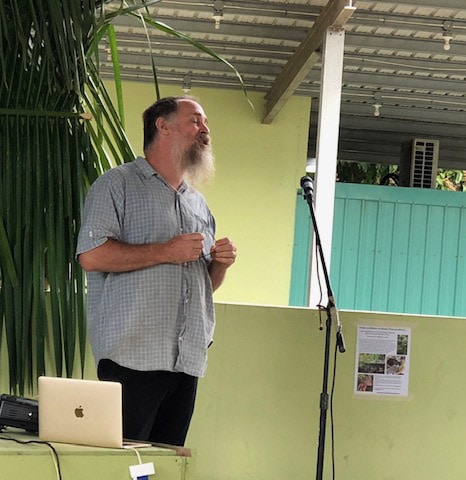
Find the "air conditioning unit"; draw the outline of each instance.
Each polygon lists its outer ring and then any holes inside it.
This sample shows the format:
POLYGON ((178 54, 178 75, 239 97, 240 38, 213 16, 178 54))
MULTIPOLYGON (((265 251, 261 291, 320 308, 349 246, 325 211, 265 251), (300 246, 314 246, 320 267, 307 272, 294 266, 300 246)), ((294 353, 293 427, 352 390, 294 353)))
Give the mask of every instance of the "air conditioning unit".
POLYGON ((416 138, 402 145, 401 152, 399 175, 399 185, 406 187, 429 188, 435 188, 438 167, 439 147, 439 140, 416 138))

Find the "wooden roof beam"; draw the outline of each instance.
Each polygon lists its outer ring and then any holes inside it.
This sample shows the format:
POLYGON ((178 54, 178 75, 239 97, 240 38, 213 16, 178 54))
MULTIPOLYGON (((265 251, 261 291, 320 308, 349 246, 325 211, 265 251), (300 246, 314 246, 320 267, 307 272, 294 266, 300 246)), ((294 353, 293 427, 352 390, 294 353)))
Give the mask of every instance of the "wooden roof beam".
POLYGON ((306 36, 274 82, 270 90, 266 95, 266 100, 265 115, 263 119, 263 124, 270 124, 303 80, 310 70, 320 57, 317 51, 322 45, 325 33, 329 27, 343 27, 357 8, 352 6, 352 0, 330 0, 314 23, 306 36))

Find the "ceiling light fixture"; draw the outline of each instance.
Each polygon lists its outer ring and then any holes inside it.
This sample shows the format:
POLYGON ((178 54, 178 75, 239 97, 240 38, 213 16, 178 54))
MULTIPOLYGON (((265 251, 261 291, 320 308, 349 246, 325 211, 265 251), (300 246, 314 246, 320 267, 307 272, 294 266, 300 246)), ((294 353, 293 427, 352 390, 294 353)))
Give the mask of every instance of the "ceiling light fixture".
POLYGON ((374 111, 373 113, 375 117, 379 117, 380 115, 380 110, 382 106, 380 95, 381 94, 375 93, 373 96, 374 100, 374 104, 373 105, 374 111))
POLYGON ((442 28, 443 28, 443 32, 442 36, 444 41, 444 45, 443 47, 445 51, 449 51, 451 47, 451 42, 453 39, 453 35, 452 30, 453 26, 453 22, 449 21, 444 21, 442 28))
POLYGON ((191 90, 191 76, 189 75, 187 75, 183 77, 182 88, 183 92, 187 95, 191 90))
POLYGON ((213 17, 215 24, 215 29, 219 29, 220 27, 220 23, 223 18, 223 14, 224 4, 223 0, 215 0, 213 4, 213 17))

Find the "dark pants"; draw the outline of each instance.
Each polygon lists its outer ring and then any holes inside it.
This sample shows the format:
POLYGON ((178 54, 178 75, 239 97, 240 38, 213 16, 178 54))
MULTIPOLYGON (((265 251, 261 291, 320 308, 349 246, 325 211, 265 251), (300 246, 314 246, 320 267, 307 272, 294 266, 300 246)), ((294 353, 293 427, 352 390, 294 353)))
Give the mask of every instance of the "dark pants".
POLYGON ((117 381, 122 384, 123 400, 123 435, 125 439, 142 440, 169 445, 184 446, 185 441, 194 408, 198 378, 183 373, 163 371, 138 371, 123 367, 108 359, 99 361, 97 374, 100 380, 117 381))

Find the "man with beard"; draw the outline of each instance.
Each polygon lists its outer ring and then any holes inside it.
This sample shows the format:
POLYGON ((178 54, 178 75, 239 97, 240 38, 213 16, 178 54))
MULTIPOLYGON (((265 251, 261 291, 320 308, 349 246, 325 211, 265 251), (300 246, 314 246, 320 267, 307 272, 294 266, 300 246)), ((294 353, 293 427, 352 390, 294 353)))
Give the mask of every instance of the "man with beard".
POLYGON ((212 341, 215 320, 212 293, 222 284, 227 269, 235 262, 236 250, 229 238, 215 239, 215 221, 202 195, 192 187, 212 176, 214 167, 206 116, 201 106, 189 97, 168 97, 155 102, 143 113, 145 157, 107 171, 93 183, 86 199, 77 250, 79 262, 88 275, 88 329, 99 379, 121 382, 123 391, 123 431, 125 438, 151 441, 155 443, 183 446, 193 412, 198 378, 205 374, 208 348, 212 341))

